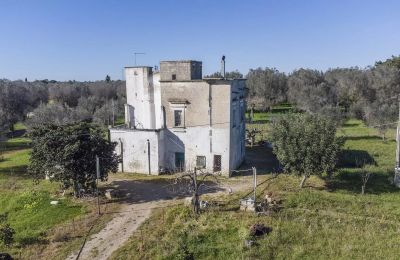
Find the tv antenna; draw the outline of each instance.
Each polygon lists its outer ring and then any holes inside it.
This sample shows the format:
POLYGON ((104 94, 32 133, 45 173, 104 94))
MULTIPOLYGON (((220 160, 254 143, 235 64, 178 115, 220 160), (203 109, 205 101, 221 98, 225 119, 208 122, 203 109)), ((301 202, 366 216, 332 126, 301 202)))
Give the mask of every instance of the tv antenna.
POLYGON ((136 67, 137 63, 137 55, 145 55, 145 53, 141 52, 134 52, 134 63, 136 67))

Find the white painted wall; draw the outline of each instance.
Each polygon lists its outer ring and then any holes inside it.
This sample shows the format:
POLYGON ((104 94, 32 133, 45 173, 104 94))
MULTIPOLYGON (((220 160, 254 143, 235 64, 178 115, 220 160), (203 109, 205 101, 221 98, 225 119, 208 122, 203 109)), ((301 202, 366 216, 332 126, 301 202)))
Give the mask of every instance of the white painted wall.
POLYGON ((156 129, 160 129, 164 127, 163 124, 164 120, 162 111, 161 96, 161 88, 159 80, 160 80, 160 73, 154 73, 153 75, 154 95, 154 109, 155 116, 154 114, 155 120, 155 127, 156 129))
POLYGON ((126 115, 126 121, 131 120, 131 125, 139 129, 156 129, 160 114, 161 107, 159 81, 159 76, 156 77, 156 85, 153 84, 153 73, 151 67, 125 67, 127 102, 129 109, 129 115, 126 115))
MULTIPOLYGON (((148 174, 149 161, 148 158, 148 146, 147 139, 150 143, 150 162, 151 174, 155 175, 159 174, 159 154, 160 140, 160 131, 148 131, 136 129, 120 129, 114 128, 110 129, 111 141, 117 142, 116 153, 121 156, 121 143, 122 141, 123 153, 123 168, 124 172, 134 172, 148 174)), ((118 170, 122 171, 122 165, 120 165, 118 170)))
POLYGON ((175 152, 185 152, 185 163, 186 169, 193 169, 196 165, 196 156, 206 156, 206 168, 209 172, 213 172, 214 159, 214 155, 221 155, 222 160, 221 163, 221 169, 222 173, 227 175, 229 172, 229 145, 230 141, 229 136, 229 128, 223 128, 213 129, 212 134, 213 132, 212 150, 210 150, 210 126, 201 126, 197 127, 192 127, 184 129, 171 129, 165 130, 165 154, 163 166, 169 168, 173 168, 175 165, 175 152))
POLYGON ((213 172, 214 161, 214 155, 221 155, 221 170, 224 175, 229 175, 230 171, 237 168, 243 162, 245 153, 245 121, 240 120, 245 104, 241 93, 244 87, 244 81, 224 82, 209 87, 206 82, 197 82, 187 95, 181 96, 170 89, 175 88, 182 90, 188 86, 189 82, 170 82, 163 85, 159 82, 160 73, 153 74, 150 67, 131 67, 125 68, 126 78, 127 104, 125 110, 126 122, 131 121, 131 125, 138 128, 116 128, 110 129, 111 135, 111 140, 118 143, 116 153, 121 155, 121 141, 123 145, 123 167, 125 172, 148 173, 148 155, 147 140, 150 140, 150 160, 151 174, 158 174, 161 167, 171 169, 175 168, 175 152, 185 152, 186 169, 193 169, 196 165, 196 156, 206 156, 207 171, 213 172), (164 98, 184 98, 190 99, 191 112, 191 118, 185 118, 186 123, 191 119, 194 126, 190 125, 186 128, 164 128, 164 114, 162 108, 164 98), (208 107, 208 97, 210 88, 212 92, 212 109, 208 107), (208 123, 207 113, 212 114, 211 127, 208 123), (199 124, 193 119, 203 119, 199 124), (235 118, 233 116, 233 109, 236 109, 235 118), (236 126, 232 127, 235 119, 236 126), (169 91, 167 97, 165 91, 169 91))

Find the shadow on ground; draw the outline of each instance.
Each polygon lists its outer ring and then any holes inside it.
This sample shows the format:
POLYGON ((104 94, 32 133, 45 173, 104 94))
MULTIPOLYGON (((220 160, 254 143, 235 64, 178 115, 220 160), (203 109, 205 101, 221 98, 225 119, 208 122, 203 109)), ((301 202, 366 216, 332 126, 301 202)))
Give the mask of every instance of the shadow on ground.
POLYGON ((21 129, 19 130, 15 130, 12 132, 10 132, 6 134, 7 138, 12 138, 21 137, 25 135, 26 131, 25 129, 21 129))
MULTIPOLYGON (((357 194, 357 193, 361 193, 361 189, 362 181, 361 177, 362 171, 361 169, 340 169, 338 173, 330 179, 328 177, 326 180, 326 185, 327 189, 331 191, 342 190, 357 194)), ((394 177, 382 172, 377 172, 371 174, 366 186, 366 194, 374 194, 389 193, 400 192, 400 190, 392 184, 392 178, 394 177)))
MULTIPOLYGON (((119 201, 129 203, 141 203, 165 200, 180 199, 193 195, 188 188, 188 183, 185 181, 181 181, 177 183, 173 180, 147 180, 117 180, 113 181, 110 185, 111 186, 124 194, 124 198, 119 201)), ((211 193, 214 193, 225 190, 216 183, 212 182, 206 182, 204 186, 200 190, 200 195, 211 193)))
POLYGON ((25 165, 21 166, 16 166, 8 167, 4 167, 0 169, 0 174, 4 174, 4 175, 17 177, 24 178, 31 178, 31 177, 27 172, 27 166, 25 165))
POLYGON ((339 156, 338 165, 336 165, 340 168, 358 168, 362 166, 363 165, 376 165, 376 161, 374 159, 367 151, 361 150, 354 150, 346 149, 341 152, 339 156))
POLYGON ((257 174, 267 174, 281 172, 280 164, 276 157, 273 153, 271 148, 267 147, 264 143, 263 145, 256 145, 252 147, 248 146, 246 148, 246 154, 244 163, 240 167, 238 172, 233 172, 232 176, 243 176, 252 175, 252 171, 243 171, 251 168, 252 167, 256 167, 257 171, 257 174))
MULTIPOLYGON (((393 139, 386 139, 386 141, 384 142, 381 137, 375 135, 367 136, 363 135, 361 136, 347 136, 346 135, 345 140, 359 141, 360 140, 364 141, 368 140, 377 141, 381 141, 383 143, 397 142, 393 139)), ((345 128, 344 130, 346 130, 345 128)))

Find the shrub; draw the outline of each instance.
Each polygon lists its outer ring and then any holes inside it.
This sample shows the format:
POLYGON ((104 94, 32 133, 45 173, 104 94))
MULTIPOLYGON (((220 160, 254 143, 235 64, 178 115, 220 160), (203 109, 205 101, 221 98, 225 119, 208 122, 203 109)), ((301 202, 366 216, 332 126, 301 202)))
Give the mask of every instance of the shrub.
POLYGON ((284 167, 285 172, 304 176, 299 186, 302 187, 309 176, 314 174, 319 175, 325 172, 329 175, 332 173, 336 165, 339 153, 343 144, 343 139, 336 137, 336 127, 334 122, 324 117, 315 115, 305 114, 297 115, 291 114, 282 117, 273 123, 272 133, 273 145, 273 151, 276 155, 279 161, 284 167))
POLYGON ((6 246, 10 246, 14 241, 14 237, 15 231, 7 222, 8 217, 7 214, 0 214, 0 243, 1 243, 6 246))

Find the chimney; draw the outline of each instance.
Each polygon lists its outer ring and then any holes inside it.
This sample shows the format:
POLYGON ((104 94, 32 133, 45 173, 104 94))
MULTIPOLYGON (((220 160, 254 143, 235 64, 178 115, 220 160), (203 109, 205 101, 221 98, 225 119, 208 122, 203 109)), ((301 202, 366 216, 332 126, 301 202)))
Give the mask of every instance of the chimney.
POLYGON ((226 72, 225 69, 225 55, 223 55, 221 61, 221 74, 223 79, 225 79, 226 72))

